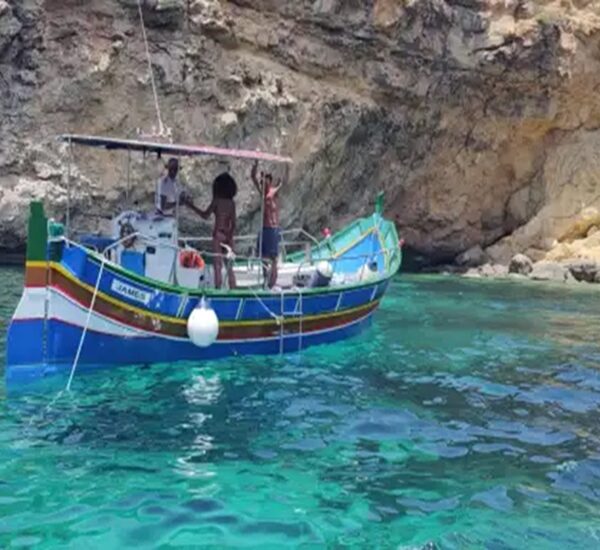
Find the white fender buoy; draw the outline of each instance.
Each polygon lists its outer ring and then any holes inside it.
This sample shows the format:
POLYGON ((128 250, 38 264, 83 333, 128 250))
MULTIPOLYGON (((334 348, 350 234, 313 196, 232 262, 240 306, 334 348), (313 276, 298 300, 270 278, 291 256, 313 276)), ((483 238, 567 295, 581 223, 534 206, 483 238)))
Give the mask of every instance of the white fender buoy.
POLYGON ((196 346, 204 348, 208 347, 214 343, 217 339, 219 330, 219 321, 214 309, 207 304, 203 297, 199 305, 194 309, 187 320, 187 332, 190 339, 196 346))
POLYGON ((328 261, 323 260, 319 262, 318 263, 316 267, 317 271, 320 275, 326 279, 331 279, 333 275, 333 269, 331 265, 328 261))
POLYGON ((313 273, 309 282, 309 287, 313 288, 326 287, 330 284, 333 274, 333 269, 331 265, 328 261, 322 260, 316 265, 316 269, 314 273, 313 273))

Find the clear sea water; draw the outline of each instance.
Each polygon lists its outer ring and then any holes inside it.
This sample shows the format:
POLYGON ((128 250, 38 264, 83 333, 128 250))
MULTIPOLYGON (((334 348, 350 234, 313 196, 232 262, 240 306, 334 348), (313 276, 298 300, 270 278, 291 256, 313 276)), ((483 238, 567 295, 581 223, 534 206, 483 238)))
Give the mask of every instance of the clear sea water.
MULTIPOLYGON (((400 277, 394 282, 372 329, 356 340, 283 358, 242 358, 230 361, 102 372, 77 376, 73 393, 49 405, 65 380, 15 393, 2 387, 0 414, 0 548, 422 548, 435 549, 600 548, 600 289, 435 277, 400 277)), ((1 269, 0 311, 3 354, 6 324, 21 292, 22 276, 20 270, 1 269)))

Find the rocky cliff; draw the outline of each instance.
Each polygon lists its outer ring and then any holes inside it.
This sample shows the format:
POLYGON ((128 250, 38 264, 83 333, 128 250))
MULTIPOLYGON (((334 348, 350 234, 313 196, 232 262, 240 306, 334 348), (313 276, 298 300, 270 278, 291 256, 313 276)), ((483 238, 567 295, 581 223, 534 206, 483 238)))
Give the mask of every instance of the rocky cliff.
MULTIPOLYGON (((562 240, 585 237, 591 208, 600 207, 600 4, 592 0, 146 0, 142 1, 163 116, 177 141, 257 148, 290 154, 295 158, 283 204, 285 223, 318 232, 323 226, 338 226, 353 216, 370 210, 377 189, 386 190, 388 215, 394 218, 412 250, 433 261, 446 261, 474 246, 481 246, 494 261, 506 261, 516 251, 542 258, 562 240)), ((57 216, 65 207, 66 151, 53 138, 62 131, 132 136, 138 128, 149 130, 155 119, 136 0, 0 0, 0 244, 6 249, 22 246, 27 201, 42 196, 57 216)), ((127 160, 123 155, 76 150, 73 197, 76 224, 94 226, 97 215, 115 212, 124 202, 127 160)), ((152 200, 154 181, 162 166, 158 160, 132 158, 133 199, 142 205, 152 200)), ((208 184, 220 165, 212 159, 185 163, 186 178, 200 204, 208 199, 208 184)), ((258 199, 244 185, 240 198, 241 228, 250 229, 258 220, 258 199)), ((231 168, 240 180, 246 178, 248 167, 234 162, 231 168)))

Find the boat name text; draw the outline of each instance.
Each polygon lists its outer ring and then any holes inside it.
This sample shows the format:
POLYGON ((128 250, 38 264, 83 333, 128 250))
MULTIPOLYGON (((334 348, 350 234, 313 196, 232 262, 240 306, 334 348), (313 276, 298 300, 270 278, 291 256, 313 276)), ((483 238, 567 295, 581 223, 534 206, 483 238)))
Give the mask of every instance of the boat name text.
POLYGON ((111 288, 114 292, 129 299, 137 301, 145 305, 149 304, 152 297, 151 293, 142 290, 127 284, 115 279, 112 283, 111 288))

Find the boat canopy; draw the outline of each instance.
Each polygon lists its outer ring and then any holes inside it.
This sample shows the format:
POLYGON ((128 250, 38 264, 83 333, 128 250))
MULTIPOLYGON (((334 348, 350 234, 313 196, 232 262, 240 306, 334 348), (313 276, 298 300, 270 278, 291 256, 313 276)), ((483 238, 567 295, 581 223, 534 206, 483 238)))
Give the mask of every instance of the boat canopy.
POLYGON ((159 157, 163 154, 178 156, 218 156, 249 160, 256 160, 277 163, 293 163, 292 159, 288 157, 255 151, 223 148, 211 146, 194 146, 154 142, 142 140, 112 138, 108 137, 71 134, 64 134, 59 137, 60 141, 76 145, 114 150, 138 151, 144 153, 156 153, 159 157))

